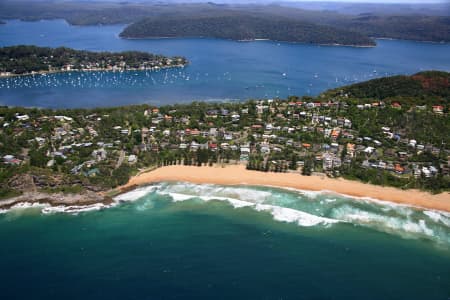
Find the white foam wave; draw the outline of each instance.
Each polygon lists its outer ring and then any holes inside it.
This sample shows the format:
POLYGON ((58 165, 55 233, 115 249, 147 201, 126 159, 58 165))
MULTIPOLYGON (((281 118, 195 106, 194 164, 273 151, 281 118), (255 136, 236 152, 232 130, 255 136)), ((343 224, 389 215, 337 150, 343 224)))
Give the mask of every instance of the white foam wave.
POLYGON ((172 198, 174 202, 179 202, 188 200, 197 197, 193 195, 189 195, 177 193, 165 192, 167 193, 162 192, 158 193, 162 195, 167 195, 171 197, 172 198))
POLYGON ((81 212, 94 211, 111 207, 115 206, 117 204, 104 205, 106 204, 99 203, 88 205, 84 205, 82 206, 78 205, 66 206, 62 205, 56 206, 52 206, 48 203, 28 202, 20 202, 7 209, 0 210, 0 214, 4 214, 14 212, 19 212, 26 211, 30 209, 39 209, 40 212, 44 214, 59 213, 66 213, 77 214, 81 212))
POLYGON ((272 195, 270 192, 256 189, 239 186, 235 187, 206 184, 201 185, 188 183, 179 183, 175 184, 163 186, 158 191, 158 193, 163 194, 175 194, 190 195, 190 197, 201 197, 205 200, 209 197, 216 197, 229 198, 246 201, 256 202, 261 203, 272 195))
MULTIPOLYGON (((247 201, 252 201, 256 200, 259 203, 263 203, 265 199, 273 198, 274 194, 270 191, 259 190, 254 187, 238 186, 224 186, 209 184, 198 184, 180 182, 164 187, 170 191, 205 196, 203 195, 227 196, 247 201)), ((395 203, 369 197, 360 197, 337 193, 329 190, 312 191, 292 188, 287 187, 267 186, 268 187, 294 192, 308 199, 315 200, 317 197, 326 195, 329 196, 337 196, 333 198, 329 197, 324 199, 325 203, 332 203, 337 201, 337 197, 349 200, 361 202, 371 205, 375 205, 379 208, 385 211, 394 211, 408 216, 415 212, 419 207, 412 206, 407 204, 395 203)))
POLYGON ((165 191, 161 191, 160 194, 169 195, 173 200, 175 202, 185 201, 191 199, 197 198, 207 202, 210 201, 225 201, 232 205, 234 208, 251 207, 258 211, 266 211, 271 213, 275 220, 284 222, 295 223, 300 226, 313 226, 321 224, 323 225, 327 225, 339 222, 338 220, 318 216, 294 209, 273 205, 257 203, 259 202, 246 201, 229 197, 215 196, 204 196, 176 193, 165 191))
POLYGON ((322 217, 314 215, 297 210, 289 208, 271 205, 263 204, 256 204, 255 209, 258 211, 267 211, 271 213, 275 220, 284 222, 295 223, 301 226, 313 226, 321 224, 326 225, 340 222, 334 219, 322 217))
MULTIPOLYGON (((228 198, 224 198, 224 200, 225 200, 231 204, 234 208, 240 208, 252 206, 254 205, 254 203, 240 200, 236 199, 228 198)), ((213 199, 212 197, 211 199, 213 199)))
POLYGON ((45 208, 50 206, 50 204, 46 204, 35 202, 21 202, 12 206, 8 209, 6 209, 0 210, 0 214, 12 214, 9 216, 19 216, 31 210, 40 211, 45 208))
MULTIPOLYGON (((292 189, 293 193, 285 193, 275 190, 246 186, 225 186, 205 184, 182 183, 164 183, 139 188, 120 195, 114 198, 115 202, 111 205, 98 204, 82 206, 53 206, 35 203, 20 203, 7 210, 0 210, 0 214, 13 210, 19 210, 35 207, 39 207, 44 214, 48 214, 61 212, 76 214, 82 212, 99 210, 117 205, 121 202, 136 201, 152 193, 168 196, 174 202, 180 202, 195 199, 203 201, 220 201, 227 202, 236 209, 246 207, 256 210, 270 213, 274 220, 292 223, 302 226, 330 225, 339 222, 356 224, 377 230, 410 238, 425 238, 450 243, 450 213, 431 210, 420 210, 415 207, 364 197, 350 197, 329 192, 325 190, 314 192, 292 189)), ((140 209, 151 209, 153 200, 138 204, 140 209)))
POLYGON ((441 223, 449 227, 450 227, 450 214, 447 214, 443 212, 433 211, 423 211, 424 214, 434 221, 438 223, 441 223))
POLYGON ((48 204, 43 204, 36 202, 21 202, 14 205, 9 209, 12 210, 23 210, 31 208, 40 208, 45 207, 50 205, 48 204))
POLYGON ((330 192, 325 190, 314 192, 299 190, 291 190, 298 193, 299 197, 285 195, 271 191, 263 190, 253 187, 237 186, 227 187, 215 185, 200 185, 188 183, 177 183, 162 186, 156 193, 168 195, 175 201, 183 201, 196 198, 206 201, 226 201, 236 208, 245 207, 251 207, 256 210, 270 212, 275 220, 279 221, 295 223, 301 226, 314 226, 320 224, 331 224, 339 222, 351 223, 390 233, 398 234, 409 237, 425 237, 433 239, 440 238, 445 240, 449 225, 449 219, 443 214, 429 211, 422 219, 417 216, 421 212, 417 208, 401 204, 387 202, 365 197, 359 198, 333 194, 337 197, 330 197, 330 192), (436 226, 438 221, 446 227, 436 226))
POLYGON ((92 211, 96 211, 114 206, 114 204, 110 205, 106 205, 101 203, 96 203, 96 204, 81 206, 49 206, 42 209, 43 214, 62 213, 79 214, 77 213, 92 211))
POLYGON ((293 190, 298 196, 253 187, 237 186, 200 185, 188 183, 177 183, 162 186, 156 193, 170 196, 174 202, 198 199, 205 201, 226 201, 236 208, 249 207, 258 211, 269 212, 275 220, 285 222, 294 223, 300 226, 328 225, 340 222, 364 226, 376 230, 409 238, 423 238, 446 243, 450 242, 449 232, 450 228, 450 214, 434 211, 423 211, 415 207, 364 197, 350 197, 343 195, 333 194, 327 191, 310 192, 299 190, 293 190))
MULTIPOLYGON (((361 197, 344 194, 329 190, 312 191, 290 188, 285 188, 281 188, 284 189, 297 192, 311 199, 315 199, 321 195, 330 195, 339 197, 344 199, 349 200, 360 202, 370 205, 374 205, 378 208, 386 212, 393 211, 408 216, 412 215, 415 211, 424 209, 422 207, 416 206, 409 204, 396 203, 388 201, 365 196, 361 197)), ((450 218, 450 213, 439 211, 439 213, 450 218)), ((332 199, 324 199, 328 203, 334 202, 338 199, 334 198, 332 199)))
POLYGON ((397 203, 376 199, 369 197, 363 197, 359 198, 355 198, 361 201, 362 201, 367 204, 370 205, 374 206, 379 209, 386 213, 389 212, 395 212, 396 214, 400 214, 406 217, 408 217, 412 215, 416 210, 417 212, 418 207, 413 206, 405 204, 397 203))
POLYGON ((225 201, 229 203, 235 208, 239 208, 251 206, 255 205, 254 203, 249 201, 245 201, 228 197, 212 196, 201 196, 199 198, 205 201, 215 201, 213 200, 221 201, 225 201))
POLYGON ((390 233, 402 233, 405 235, 410 236, 419 235, 425 237, 434 237, 435 233, 433 229, 429 228, 425 220, 421 219, 417 221, 399 216, 394 216, 384 215, 374 212, 366 211, 346 205, 332 211, 332 216, 337 219, 360 225, 366 226, 390 233))
POLYGON ((153 186, 149 186, 138 188, 134 190, 121 194, 113 198, 114 201, 122 202, 126 202, 135 201, 143 197, 156 190, 160 186, 156 185, 151 185, 153 186))
POLYGON ((312 191, 300 190, 299 192, 304 196, 308 198, 313 200, 315 199, 322 194, 326 192, 324 191, 312 191))
POLYGON ((254 203, 247 201, 245 201, 228 197, 214 196, 204 196, 185 194, 171 192, 165 191, 160 191, 159 194, 163 195, 167 195, 171 197, 174 202, 179 202, 188 200, 196 198, 200 199, 206 202, 215 200, 220 201, 225 201, 231 204, 234 208, 238 208, 250 206, 254 205, 254 203))

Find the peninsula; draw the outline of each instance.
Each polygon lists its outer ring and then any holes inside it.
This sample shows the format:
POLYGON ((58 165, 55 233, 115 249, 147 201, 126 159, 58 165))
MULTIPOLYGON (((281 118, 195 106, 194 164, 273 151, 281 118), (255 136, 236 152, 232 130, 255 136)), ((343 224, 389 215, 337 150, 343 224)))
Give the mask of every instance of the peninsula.
POLYGON ((0 207, 8 207, 24 201, 75 204, 79 203, 110 203, 113 193, 133 186, 163 180, 181 180, 212 183, 270 185, 315 190, 328 190, 360 197, 365 196, 430 208, 448 210, 450 183, 450 120, 448 99, 450 94, 450 73, 429 71, 409 76, 398 76, 377 79, 325 92, 316 98, 291 96, 287 99, 266 99, 227 103, 197 102, 157 107, 148 104, 113 108, 59 110, 11 107, 0 107, 0 154, 3 161, 0 167, 0 198, 0 207), (135 177, 150 169, 157 171, 135 177), (216 166, 233 165, 227 169, 216 166), (86 197, 80 202, 80 194, 86 197))
POLYGON ((180 16, 176 15, 171 17, 149 17, 136 22, 127 27, 119 35, 124 38, 155 38, 198 37, 221 38, 241 41, 258 40, 266 40, 290 42, 297 42, 328 45, 369 46, 375 46, 375 42, 370 38, 359 33, 342 29, 338 29, 331 26, 315 24, 303 21, 283 18, 275 16, 270 17, 241 12, 231 12, 227 14, 215 12, 206 16, 180 16))
POLYGON ((62 47, 58 48, 54 48, 20 45, 0 48, 0 77, 53 73, 62 72, 85 71, 120 71, 143 70, 158 70, 163 68, 182 67, 187 64, 187 60, 182 57, 167 57, 144 52, 130 51, 113 53, 109 52, 95 52, 78 50, 62 47))

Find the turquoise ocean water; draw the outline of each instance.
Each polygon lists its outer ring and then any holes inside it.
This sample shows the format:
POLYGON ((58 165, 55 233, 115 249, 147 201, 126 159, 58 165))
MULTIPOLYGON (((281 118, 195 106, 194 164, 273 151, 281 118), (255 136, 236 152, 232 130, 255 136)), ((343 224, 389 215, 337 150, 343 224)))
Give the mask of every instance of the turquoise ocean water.
POLYGON ((450 295, 450 214, 423 210, 378 201, 357 199, 325 193, 242 186, 235 187, 167 182, 139 189, 120 196, 115 200, 121 203, 111 208, 82 212, 62 213, 48 207, 18 208, 0 214, 0 279, 3 299, 357 299, 447 299, 450 295))

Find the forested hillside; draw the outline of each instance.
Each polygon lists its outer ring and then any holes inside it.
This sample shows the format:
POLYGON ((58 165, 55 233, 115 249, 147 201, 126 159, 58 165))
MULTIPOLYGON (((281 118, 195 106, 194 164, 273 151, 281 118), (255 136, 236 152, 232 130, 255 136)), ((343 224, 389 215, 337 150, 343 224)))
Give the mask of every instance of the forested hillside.
POLYGON ((323 94, 325 96, 335 96, 346 95, 353 98, 374 98, 379 99, 396 98, 400 101, 406 101, 412 97, 422 99, 423 101, 417 100, 422 104, 427 104, 422 102, 427 99, 434 101, 428 104, 435 104, 439 103, 448 104, 450 93, 450 73, 438 71, 427 71, 408 76, 400 75, 396 76, 380 78, 343 87, 328 91, 323 94))
POLYGON ((180 17, 166 18, 148 18, 128 26, 121 34, 122 37, 131 38, 166 37, 208 37, 238 40, 267 39, 281 41, 328 44, 359 45, 363 46, 374 45, 374 41, 367 37, 359 33, 311 23, 276 17, 269 18, 263 17, 254 17, 250 15, 239 13, 234 13, 226 16, 191 17, 179 18, 180 17))
POLYGON ((420 16, 378 16, 370 14, 363 14, 348 20, 342 20, 334 24, 339 28, 345 28, 356 31, 371 37, 383 38, 404 39, 423 41, 450 42, 450 17, 420 16))

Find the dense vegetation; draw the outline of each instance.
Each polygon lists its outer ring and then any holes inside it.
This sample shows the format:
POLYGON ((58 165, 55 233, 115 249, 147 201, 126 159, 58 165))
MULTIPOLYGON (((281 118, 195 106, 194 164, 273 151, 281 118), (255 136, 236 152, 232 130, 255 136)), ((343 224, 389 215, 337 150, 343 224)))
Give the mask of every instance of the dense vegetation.
POLYGON ((59 71, 64 67, 70 65, 72 70, 91 69, 105 69, 114 67, 118 67, 122 69, 131 69, 173 66, 186 64, 186 59, 179 57, 169 58, 144 52, 129 51, 116 53, 106 52, 95 52, 76 50, 62 47, 58 48, 52 48, 21 45, 23 46, 13 46, 0 48, 0 72, 7 72, 18 75, 33 72, 59 71))
POLYGON ((403 14, 397 10, 393 16, 386 11, 378 11, 375 7, 357 15, 346 14, 346 10, 339 9, 339 13, 328 10, 321 11, 300 9, 281 5, 220 5, 212 3, 175 4, 149 3, 71 2, 35 1, 20 0, 18 1, 7 0, 0 2, 0 18, 7 19, 16 18, 26 20, 55 19, 62 18, 75 25, 114 24, 134 24, 122 34, 129 37, 184 36, 200 35, 240 39, 251 38, 270 38, 276 40, 301 41, 318 43, 367 44, 373 44, 369 37, 379 37, 444 42, 450 42, 450 18, 447 12, 428 14, 419 14, 411 15, 410 11, 403 14), (234 29, 233 34, 228 33, 226 28, 222 28, 220 24, 232 27, 228 30, 234 29), (172 30, 168 29, 169 19, 172 30), (187 28, 180 25, 183 21, 187 28))
POLYGON ((330 97, 344 95, 351 98, 366 99, 364 98, 381 99, 391 98, 392 101, 397 100, 402 103, 411 99, 410 97, 414 97, 414 103, 423 105, 426 104, 432 105, 441 104, 448 104, 450 96, 450 73, 437 71, 421 72, 411 76, 402 75, 389 77, 380 78, 343 87, 338 88, 324 93, 321 97, 330 97))
POLYGON ((280 7, 258 7, 256 8, 243 8, 225 11, 221 8, 208 10, 207 14, 200 10, 197 14, 191 12, 187 13, 183 11, 168 14, 162 17, 158 15, 145 18, 130 25, 122 32, 121 36, 138 38, 147 37, 182 37, 202 36, 235 39, 252 39, 265 38, 273 40, 306 42, 311 43, 357 45, 375 45, 371 37, 406 39, 425 41, 450 41, 450 17, 424 16, 378 16, 370 14, 364 14, 357 16, 348 16, 335 14, 314 12, 309 14, 302 10, 290 10, 280 7))
POLYGON ((383 38, 404 39, 422 41, 450 42, 450 17, 428 16, 378 16, 370 14, 364 14, 348 20, 344 20, 335 24, 339 28, 346 28, 351 31, 355 31, 371 37, 383 38))
POLYGON ((351 32, 341 29, 336 29, 330 26, 318 25, 311 23, 283 18, 273 17, 254 17, 250 15, 234 13, 227 16, 221 15, 215 16, 184 18, 179 17, 167 18, 147 18, 141 21, 134 23, 126 28, 121 34, 122 37, 140 38, 157 37, 208 37, 238 40, 265 39, 282 41, 327 44, 360 45, 374 45, 373 41, 367 37, 355 32, 351 32))

